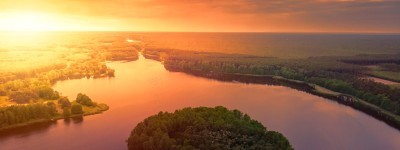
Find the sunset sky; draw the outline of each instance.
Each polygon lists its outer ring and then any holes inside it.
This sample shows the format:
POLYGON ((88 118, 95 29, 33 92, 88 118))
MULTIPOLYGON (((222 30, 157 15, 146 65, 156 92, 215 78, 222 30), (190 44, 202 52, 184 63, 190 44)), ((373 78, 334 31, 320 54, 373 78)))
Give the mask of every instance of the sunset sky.
POLYGON ((41 30, 118 31, 188 31, 211 32, 377 32, 400 33, 400 0, 0 0, 0 30, 41 30))

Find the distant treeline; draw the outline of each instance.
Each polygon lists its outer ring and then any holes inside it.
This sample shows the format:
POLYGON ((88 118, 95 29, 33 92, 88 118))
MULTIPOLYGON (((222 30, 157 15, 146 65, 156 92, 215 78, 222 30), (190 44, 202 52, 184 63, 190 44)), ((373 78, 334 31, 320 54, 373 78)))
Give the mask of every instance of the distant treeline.
POLYGON ((367 54, 369 55, 363 54, 365 55, 359 55, 350 57, 346 57, 338 58, 342 61, 347 63, 363 65, 369 65, 386 64, 400 64, 400 54, 395 54, 391 55, 387 54, 367 54))
POLYGON ((0 84, 9 81, 17 80, 19 79, 34 78, 36 77, 42 79, 46 79, 53 83, 58 80, 71 79, 81 78, 86 77, 91 77, 114 76, 114 70, 109 68, 103 63, 97 60, 87 60, 89 61, 76 62, 72 63, 68 66, 64 64, 64 65, 47 66, 46 69, 42 69, 28 70, 24 72, 8 73, 2 73, 2 76, 0 76, 0 84))
POLYGON ((81 61, 74 62, 64 68, 60 66, 54 66, 51 71, 49 67, 43 72, 27 71, 27 73, 16 73, 18 77, 11 80, 3 78, 4 83, 0 84, 0 96, 8 96, 10 100, 19 103, 25 103, 34 102, 39 99, 52 100, 58 99, 60 97, 59 92, 53 90, 51 87, 56 81, 69 79, 73 79, 87 77, 87 78, 92 77, 96 78, 99 77, 110 77, 114 76, 114 70, 108 67, 98 59, 89 60, 81 61))
POLYGON ((0 72, 0 84, 9 81, 34 77, 38 76, 46 76, 50 78, 51 82, 61 79, 72 79, 86 77, 95 77, 114 76, 114 71, 106 66, 103 62, 106 61, 115 61, 120 60, 133 61, 138 59, 138 51, 142 48, 138 45, 120 45, 118 46, 114 45, 112 46, 108 46, 88 47, 88 49, 91 49, 88 54, 84 53, 71 52, 70 54, 64 54, 55 59, 59 59, 57 63, 46 65, 39 68, 26 69, 26 70, 14 72, 0 72), (72 59, 70 55, 74 55, 77 54, 88 55, 86 59, 82 58, 76 59, 72 59))
POLYGON ((61 64, 56 64, 50 65, 40 68, 36 69, 32 69, 24 71, 14 72, 0 72, 0 84, 9 81, 13 80, 26 78, 28 77, 32 77, 36 76, 36 75, 41 73, 46 72, 53 70, 63 69, 67 67, 68 66, 64 63, 59 63, 61 64))

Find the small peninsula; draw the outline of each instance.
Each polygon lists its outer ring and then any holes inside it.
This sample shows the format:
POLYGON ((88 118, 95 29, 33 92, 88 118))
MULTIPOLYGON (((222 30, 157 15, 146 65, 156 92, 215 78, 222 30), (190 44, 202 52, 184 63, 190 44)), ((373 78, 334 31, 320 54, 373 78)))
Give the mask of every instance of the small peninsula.
POLYGON ((100 43, 90 43, 64 46, 70 50, 67 51, 62 48, 53 48, 48 44, 49 49, 42 49, 47 45, 43 45, 38 49, 31 48, 28 53, 24 48, 20 49, 16 47, 5 47, 14 52, 7 55, 7 61, 0 62, 0 131, 23 126, 66 118, 98 114, 109 109, 108 105, 95 102, 89 96, 79 93, 75 100, 71 101, 60 92, 53 89, 53 85, 58 81, 86 78, 110 78, 114 77, 115 70, 108 67, 106 62, 111 61, 134 61, 138 59, 138 51, 139 47, 126 42, 121 42, 108 46, 103 46, 99 47, 100 43), (23 52, 26 55, 18 55, 23 52))
POLYGON ((100 103, 93 102, 87 95, 79 93, 75 101, 71 102, 67 97, 59 97, 58 99, 35 102, 35 103, 20 104, 12 105, 4 107, 0 107, 0 131, 25 126, 32 124, 46 122, 54 121, 60 119, 65 119, 70 118, 90 115, 97 114, 101 113, 109 109, 108 105, 100 103))

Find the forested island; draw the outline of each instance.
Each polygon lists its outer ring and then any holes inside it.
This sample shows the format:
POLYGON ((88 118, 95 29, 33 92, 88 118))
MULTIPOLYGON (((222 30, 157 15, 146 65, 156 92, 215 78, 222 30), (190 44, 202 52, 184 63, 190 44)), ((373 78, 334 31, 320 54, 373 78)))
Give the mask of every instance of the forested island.
POLYGON ((332 99, 367 113, 399 129, 400 129, 400 91, 399 84, 389 85, 379 83, 365 77, 371 76, 380 77, 394 81, 398 78, 400 62, 400 54, 391 55, 387 54, 376 54, 349 56, 336 56, 316 57, 289 59, 238 54, 231 54, 204 52, 188 51, 169 49, 147 49, 142 52, 145 58, 161 61, 166 69, 170 71, 177 71, 210 78, 226 81, 240 81, 250 83, 258 83, 267 84, 272 82, 291 87, 317 95, 332 99))
POLYGON ((128 140, 127 141, 129 150, 140 150, 161 149, 165 150, 176 149, 199 149, 203 150, 216 149, 277 149, 288 150, 293 149, 287 139, 280 133, 268 130, 259 122, 250 118, 247 114, 244 114, 238 110, 229 110, 222 106, 218 106, 213 108, 202 107, 192 108, 186 108, 179 110, 177 110, 173 113, 165 112, 161 112, 156 115, 147 118, 133 129, 128 140))
POLYGON ((49 49, 46 49, 46 45, 41 45, 39 50, 29 46, 18 49, 18 46, 12 47, 6 47, 4 51, 0 51, 0 54, 6 53, 5 57, 0 57, 0 130, 16 127, 28 125, 33 123, 50 121, 65 118, 97 114, 109 109, 106 104, 101 104, 93 101, 89 96, 79 93, 75 99, 71 101, 66 97, 61 94, 63 92, 55 91, 52 87, 57 81, 84 78, 91 78, 114 77, 114 70, 110 68, 106 65, 106 61, 132 61, 138 59, 138 46, 130 44, 126 42, 119 42, 112 45, 107 45, 96 43, 91 43, 85 44, 81 43, 74 45, 63 45, 62 48, 55 48, 49 44, 49 49))

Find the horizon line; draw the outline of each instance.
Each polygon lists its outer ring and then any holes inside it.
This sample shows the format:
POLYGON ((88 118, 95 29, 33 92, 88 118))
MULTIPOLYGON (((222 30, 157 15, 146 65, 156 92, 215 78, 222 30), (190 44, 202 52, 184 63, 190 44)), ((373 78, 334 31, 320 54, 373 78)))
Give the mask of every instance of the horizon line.
POLYGON ((22 31, 14 30, 0 30, 0 32, 20 32, 18 33, 24 32, 28 32, 32 33, 33 32, 37 33, 42 32, 125 32, 146 33, 297 33, 302 34, 300 33, 317 34, 390 34, 395 35, 400 34, 400 32, 361 32, 357 31, 353 32, 345 32, 325 31, 145 31, 125 30, 20 30, 22 31))

